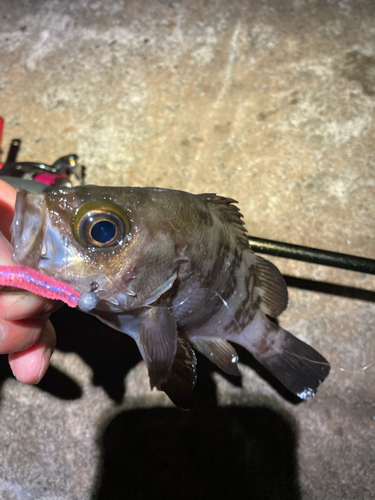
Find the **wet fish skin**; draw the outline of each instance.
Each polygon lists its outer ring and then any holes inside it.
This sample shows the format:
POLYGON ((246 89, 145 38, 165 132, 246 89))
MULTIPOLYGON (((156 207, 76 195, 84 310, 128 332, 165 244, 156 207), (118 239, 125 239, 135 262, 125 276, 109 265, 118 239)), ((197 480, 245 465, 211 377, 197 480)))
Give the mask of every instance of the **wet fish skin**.
POLYGON ((229 374, 239 374, 237 353, 229 341, 244 346, 291 391, 304 399, 313 395, 329 372, 329 363, 315 350, 269 320, 267 316, 276 317, 287 307, 287 289, 283 278, 274 265, 251 252, 241 215, 233 200, 211 194, 195 195, 181 191, 152 188, 86 186, 60 190, 54 193, 33 194, 20 190, 17 196, 13 229, 14 260, 18 264, 29 266, 76 288, 82 295, 90 298, 94 307, 90 312, 109 325, 133 337, 149 370, 151 386, 175 394, 193 387, 196 379, 196 360, 191 345, 229 374), (95 205, 98 213, 106 215, 113 207, 124 221, 125 233, 109 247, 96 247, 88 245, 77 235, 76 222, 82 212, 95 205))

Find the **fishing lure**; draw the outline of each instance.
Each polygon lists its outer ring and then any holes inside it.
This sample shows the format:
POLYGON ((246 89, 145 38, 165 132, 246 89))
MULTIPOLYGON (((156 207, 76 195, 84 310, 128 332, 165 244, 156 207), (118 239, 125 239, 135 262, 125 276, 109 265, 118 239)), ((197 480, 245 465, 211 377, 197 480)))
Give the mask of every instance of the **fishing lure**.
POLYGON ((19 288, 39 295, 45 298, 62 301, 72 308, 77 307, 80 300, 81 294, 71 286, 43 274, 33 269, 26 266, 0 266, 0 285, 19 288))

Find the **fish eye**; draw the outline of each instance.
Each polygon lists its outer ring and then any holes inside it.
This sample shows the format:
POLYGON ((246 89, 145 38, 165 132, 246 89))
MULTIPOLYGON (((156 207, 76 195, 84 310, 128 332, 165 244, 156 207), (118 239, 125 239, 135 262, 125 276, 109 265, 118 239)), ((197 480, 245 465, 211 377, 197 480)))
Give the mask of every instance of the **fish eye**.
POLYGON ((130 222, 124 211, 117 205, 111 202, 89 202, 81 207, 78 211, 73 220, 73 229, 76 239, 82 244, 87 247, 92 247, 98 249, 113 247, 120 243, 130 230, 130 222))

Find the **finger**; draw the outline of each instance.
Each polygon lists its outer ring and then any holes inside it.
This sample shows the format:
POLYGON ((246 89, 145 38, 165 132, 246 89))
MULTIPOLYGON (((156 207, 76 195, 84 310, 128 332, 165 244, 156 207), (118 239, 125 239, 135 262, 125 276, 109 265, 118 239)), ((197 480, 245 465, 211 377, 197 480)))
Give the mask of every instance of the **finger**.
MULTIPOLYGON (((17 320, 45 313, 49 313, 58 308, 61 305, 55 301, 51 301, 36 295, 25 292, 17 294, 4 292, 0 291, 0 317, 9 320, 17 320)), ((0 234, 0 265, 15 265, 12 259, 13 248, 1 232, 0 234)))
POLYGON ((0 232, 0 264, 3 265, 15 265, 15 264, 12 259, 13 249, 13 248, 2 232, 0 232))
POLYGON ((8 321, 21 320, 51 313, 61 307, 61 302, 57 301, 47 300, 45 298, 29 293, 10 293, 8 294, 4 293, 0 295, 0 317, 8 321))
POLYGON ((27 349, 33 345, 39 338, 42 330, 47 320, 46 316, 41 318, 20 320, 18 321, 6 321, 0 318, 0 354, 1 354, 19 351, 27 349))
POLYGON ((1 194, 0 205, 0 211, 1 215, 0 222, 0 230, 5 234, 6 238, 10 240, 11 237, 9 229, 13 218, 14 212, 14 208, 16 197, 16 189, 11 186, 7 183, 0 180, 0 190, 1 194))
POLYGON ((4 203, 11 207, 14 207, 16 199, 17 189, 12 186, 6 182, 2 180, 0 180, 0 184, 1 198, 4 203))
POLYGON ((49 364, 56 342, 56 337, 54 329, 50 321, 48 321, 43 329, 40 340, 27 349, 16 353, 9 354, 9 363, 15 377, 21 382, 28 384, 35 384, 39 382, 45 374, 48 368, 49 364))

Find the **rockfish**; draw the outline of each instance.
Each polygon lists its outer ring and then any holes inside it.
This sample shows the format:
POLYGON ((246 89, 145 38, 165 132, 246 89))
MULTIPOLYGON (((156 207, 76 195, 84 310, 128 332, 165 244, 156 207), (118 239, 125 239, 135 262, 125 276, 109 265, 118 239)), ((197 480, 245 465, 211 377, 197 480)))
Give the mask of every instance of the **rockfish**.
POLYGON ((148 369, 151 386, 164 391, 175 401, 193 388, 196 380, 196 359, 194 350, 199 351, 228 374, 239 375, 237 354, 231 343, 242 345, 291 392, 304 399, 314 395, 319 385, 329 373, 329 363, 314 349, 274 323, 268 317, 277 318, 286 307, 288 300, 287 287, 281 274, 273 264, 250 251, 243 220, 234 200, 212 194, 196 195, 181 191, 153 188, 85 186, 38 194, 22 190, 18 191, 12 230, 13 234, 14 260, 17 264, 28 266, 74 287, 82 295, 78 307, 118 330, 131 336, 135 341, 148 369))

